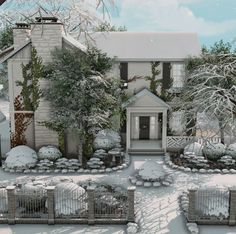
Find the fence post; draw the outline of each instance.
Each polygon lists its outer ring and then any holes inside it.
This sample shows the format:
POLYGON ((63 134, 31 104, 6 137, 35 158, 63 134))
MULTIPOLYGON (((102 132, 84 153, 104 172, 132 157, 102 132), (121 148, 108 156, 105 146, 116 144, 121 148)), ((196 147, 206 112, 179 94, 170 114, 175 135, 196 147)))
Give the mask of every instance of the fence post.
POLYGON ((197 216, 195 206, 196 208, 196 191, 198 190, 192 189, 190 190, 189 191, 189 200, 188 215, 188 221, 196 221, 197 216))
POLYGON ((88 224, 94 224, 95 222, 95 188, 93 187, 88 187, 87 191, 88 199, 88 224))
POLYGON ((6 188, 7 192, 8 206, 8 224, 15 224, 15 220, 16 204, 16 199, 15 190, 15 186, 7 186, 6 188))
POLYGON ((47 188, 46 186, 47 194, 47 200, 48 216, 48 223, 49 225, 53 225, 55 222, 54 207, 54 194, 55 186, 48 186, 47 188))
POLYGON ((229 225, 236 225, 236 188, 230 188, 229 190, 230 194, 229 199, 230 199, 229 202, 229 225))
POLYGON ((134 222, 135 220, 135 216, 134 201, 134 195, 136 188, 135 186, 130 186, 132 187, 128 187, 128 216, 127 218, 128 222, 134 222))

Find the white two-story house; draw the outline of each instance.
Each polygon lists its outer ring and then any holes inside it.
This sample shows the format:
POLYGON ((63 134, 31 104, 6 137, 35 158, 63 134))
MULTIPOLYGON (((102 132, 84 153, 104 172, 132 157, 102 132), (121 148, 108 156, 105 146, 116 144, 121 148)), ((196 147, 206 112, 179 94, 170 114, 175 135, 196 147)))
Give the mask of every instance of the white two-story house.
MULTIPOLYGON (((108 33, 96 33, 92 35, 96 47, 106 53, 111 57, 115 57, 116 61, 111 73, 115 77, 120 77, 127 85, 127 92, 131 97, 123 106, 126 110, 126 123, 121 128, 121 133, 128 152, 166 151, 167 124, 170 105, 166 103, 160 98, 149 91, 150 83, 143 77, 151 75, 151 62, 160 61, 159 68, 160 72, 159 76, 163 86, 168 86, 171 79, 173 88, 181 88, 184 83, 185 75, 184 60, 190 56, 199 56, 201 49, 197 34, 192 33, 150 32, 142 32, 138 33, 130 32, 110 32, 108 33)), ((16 84, 16 80, 23 80, 21 63, 25 64, 29 62, 31 58, 31 50, 32 46, 35 48, 45 64, 51 61, 51 52, 55 47, 62 48, 76 48, 80 49, 82 53, 86 53, 86 45, 81 41, 77 41, 70 36, 64 33, 62 24, 55 18, 47 18, 35 22, 31 25, 19 24, 13 29, 14 33, 14 44, 0 55, 0 62, 8 62, 11 131, 14 133, 15 129, 15 116, 23 111, 14 110, 14 100, 20 91, 16 84)), ((28 145, 36 149, 43 145, 58 145, 58 137, 56 133, 39 124, 41 122, 50 118, 50 103, 42 99, 37 110, 33 113, 33 120, 26 132, 26 136, 28 145)), ((70 153, 74 150, 69 147, 74 147, 69 138, 67 140, 67 148, 70 153)), ((41 88, 47 86, 47 81, 42 80, 40 83, 41 88)), ((176 113, 175 119, 179 119, 176 113)))

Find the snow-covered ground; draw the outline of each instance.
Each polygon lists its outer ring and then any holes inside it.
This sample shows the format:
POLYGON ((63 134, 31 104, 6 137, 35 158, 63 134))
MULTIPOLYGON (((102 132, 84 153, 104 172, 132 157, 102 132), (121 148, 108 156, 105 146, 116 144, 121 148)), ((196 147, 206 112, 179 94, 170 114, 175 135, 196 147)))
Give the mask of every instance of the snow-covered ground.
MULTIPOLYGON (((141 228, 140 233, 147 234, 188 234, 185 224, 186 220, 180 210, 178 202, 178 196, 185 190, 192 187, 217 186, 221 187, 236 186, 236 175, 226 175, 200 174, 186 173, 179 171, 168 169, 175 179, 173 185, 169 187, 151 188, 141 188, 137 187, 136 194, 136 210, 139 210, 139 224, 141 228)), ((29 234, 55 234, 59 233, 64 234, 124 234, 127 226, 119 225, 96 225, 92 226, 84 225, 57 225, 53 226, 45 225, 6 225, 0 224, 0 234, 25 234, 26 229, 29 234)), ((163 157, 145 156, 133 156, 131 164, 128 168, 120 172, 104 175, 66 175, 72 178, 75 182, 82 181, 89 179, 97 181, 102 181, 110 183, 117 184, 128 187, 130 184, 128 180, 129 176, 134 174, 143 164, 147 160, 160 161, 163 157)), ((0 99, 0 110, 6 115, 7 119, 4 123, 0 124, 0 132, 2 136, 2 146, 3 152, 7 152, 9 148, 9 114, 9 103, 0 99)), ((236 227, 220 226, 201 226, 200 228, 201 234, 236 234, 236 227)), ((5 173, 0 168, 0 184, 7 180, 9 181, 20 180, 27 180, 29 176, 18 174, 5 173)), ((54 176, 65 176, 63 175, 35 175, 38 179, 44 177, 44 178, 54 176)))

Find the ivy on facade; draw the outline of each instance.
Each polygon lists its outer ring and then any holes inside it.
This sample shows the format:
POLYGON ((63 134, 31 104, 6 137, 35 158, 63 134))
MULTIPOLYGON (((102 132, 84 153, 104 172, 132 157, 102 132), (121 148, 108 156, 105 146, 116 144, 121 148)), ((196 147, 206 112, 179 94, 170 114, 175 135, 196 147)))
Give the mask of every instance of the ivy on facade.
POLYGON ((19 95, 14 99, 14 111, 20 111, 21 113, 14 113, 15 123, 15 132, 11 136, 11 147, 14 147, 18 145, 24 145, 28 143, 25 136, 25 132, 28 126, 32 121, 33 113, 24 113, 24 111, 34 111, 38 108, 41 95, 41 92, 39 83, 39 79, 42 78, 43 74, 44 67, 42 63, 42 58, 38 57, 36 49, 32 46, 31 57, 31 61, 25 65, 22 63, 22 69, 23 81, 16 81, 16 85, 21 87, 21 91, 19 95))

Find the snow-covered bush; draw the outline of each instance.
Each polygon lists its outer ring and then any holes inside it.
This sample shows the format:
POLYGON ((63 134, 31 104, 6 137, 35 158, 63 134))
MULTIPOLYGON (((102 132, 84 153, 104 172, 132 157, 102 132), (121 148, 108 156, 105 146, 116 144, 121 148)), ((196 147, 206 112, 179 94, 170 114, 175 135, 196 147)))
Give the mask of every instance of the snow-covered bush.
POLYGON ((215 144, 213 143, 210 143, 206 144, 203 148, 203 153, 208 159, 212 160, 216 160, 218 159, 225 154, 225 146, 221 143, 217 143, 215 144))
POLYGON ((45 160, 40 160, 37 164, 38 169, 43 170, 48 170, 52 168, 53 166, 53 162, 48 160, 49 159, 43 159, 45 160))
POLYGON ((81 166, 81 164, 78 159, 71 159, 63 158, 59 158, 55 163, 56 167, 60 169, 69 169, 76 170, 80 168, 81 166))
POLYGON ((10 169, 26 169, 30 168, 35 167, 36 164, 38 159, 37 154, 34 150, 29 147, 24 145, 19 145, 21 146, 17 146, 11 149, 6 155, 5 165, 10 169))
POLYGON ((225 164, 227 166, 234 165, 235 164, 235 160, 233 159, 231 155, 225 155, 221 157, 218 161, 225 164))
POLYGON ((129 222, 127 225, 127 234, 134 234, 138 232, 138 225, 135 223, 129 222))
POLYGON ((46 183, 43 181, 32 181, 23 185, 19 191, 17 193, 17 200, 19 207, 22 207, 26 209, 30 209, 31 208, 35 210, 36 209, 45 207, 45 205, 47 194, 45 189, 46 187, 46 183))
POLYGON ((236 158, 236 143, 232 143, 234 144, 230 144, 226 149, 226 154, 232 156, 235 160, 236 158))
POLYGON ((92 169, 100 169, 104 164, 103 160, 102 162, 100 158, 93 158, 95 157, 91 158, 90 159, 87 163, 87 166, 92 169))
POLYGON ((184 154, 189 153, 195 153, 193 154, 201 156, 203 155, 202 150, 203 146, 200 144, 196 142, 189 144, 184 148, 184 154))
POLYGON ((93 155, 93 157, 97 158, 104 159, 108 156, 108 153, 103 149, 99 149, 95 151, 93 155))
POLYGON ((84 211, 85 211, 86 206, 85 205, 85 193, 86 193, 85 189, 72 182, 68 183, 66 182, 64 183, 60 183, 56 185, 55 192, 55 214, 56 216, 67 215, 74 215, 79 214, 84 211))
POLYGON ((56 160, 62 156, 62 154, 58 148, 54 146, 50 146, 50 145, 48 146, 44 146, 39 149, 38 154, 39 159, 42 160, 47 159, 51 161, 55 161, 56 160))
POLYGON ((98 132, 95 137, 94 144, 94 148, 97 149, 101 149, 108 150, 115 147, 120 147, 120 144, 121 140, 120 135, 116 132, 110 129, 105 129, 98 132))
POLYGON ((162 179, 166 176, 166 173, 164 169, 162 164, 159 164, 153 161, 149 160, 142 165, 138 172, 138 174, 141 178, 142 180, 147 181, 158 181, 162 179))

